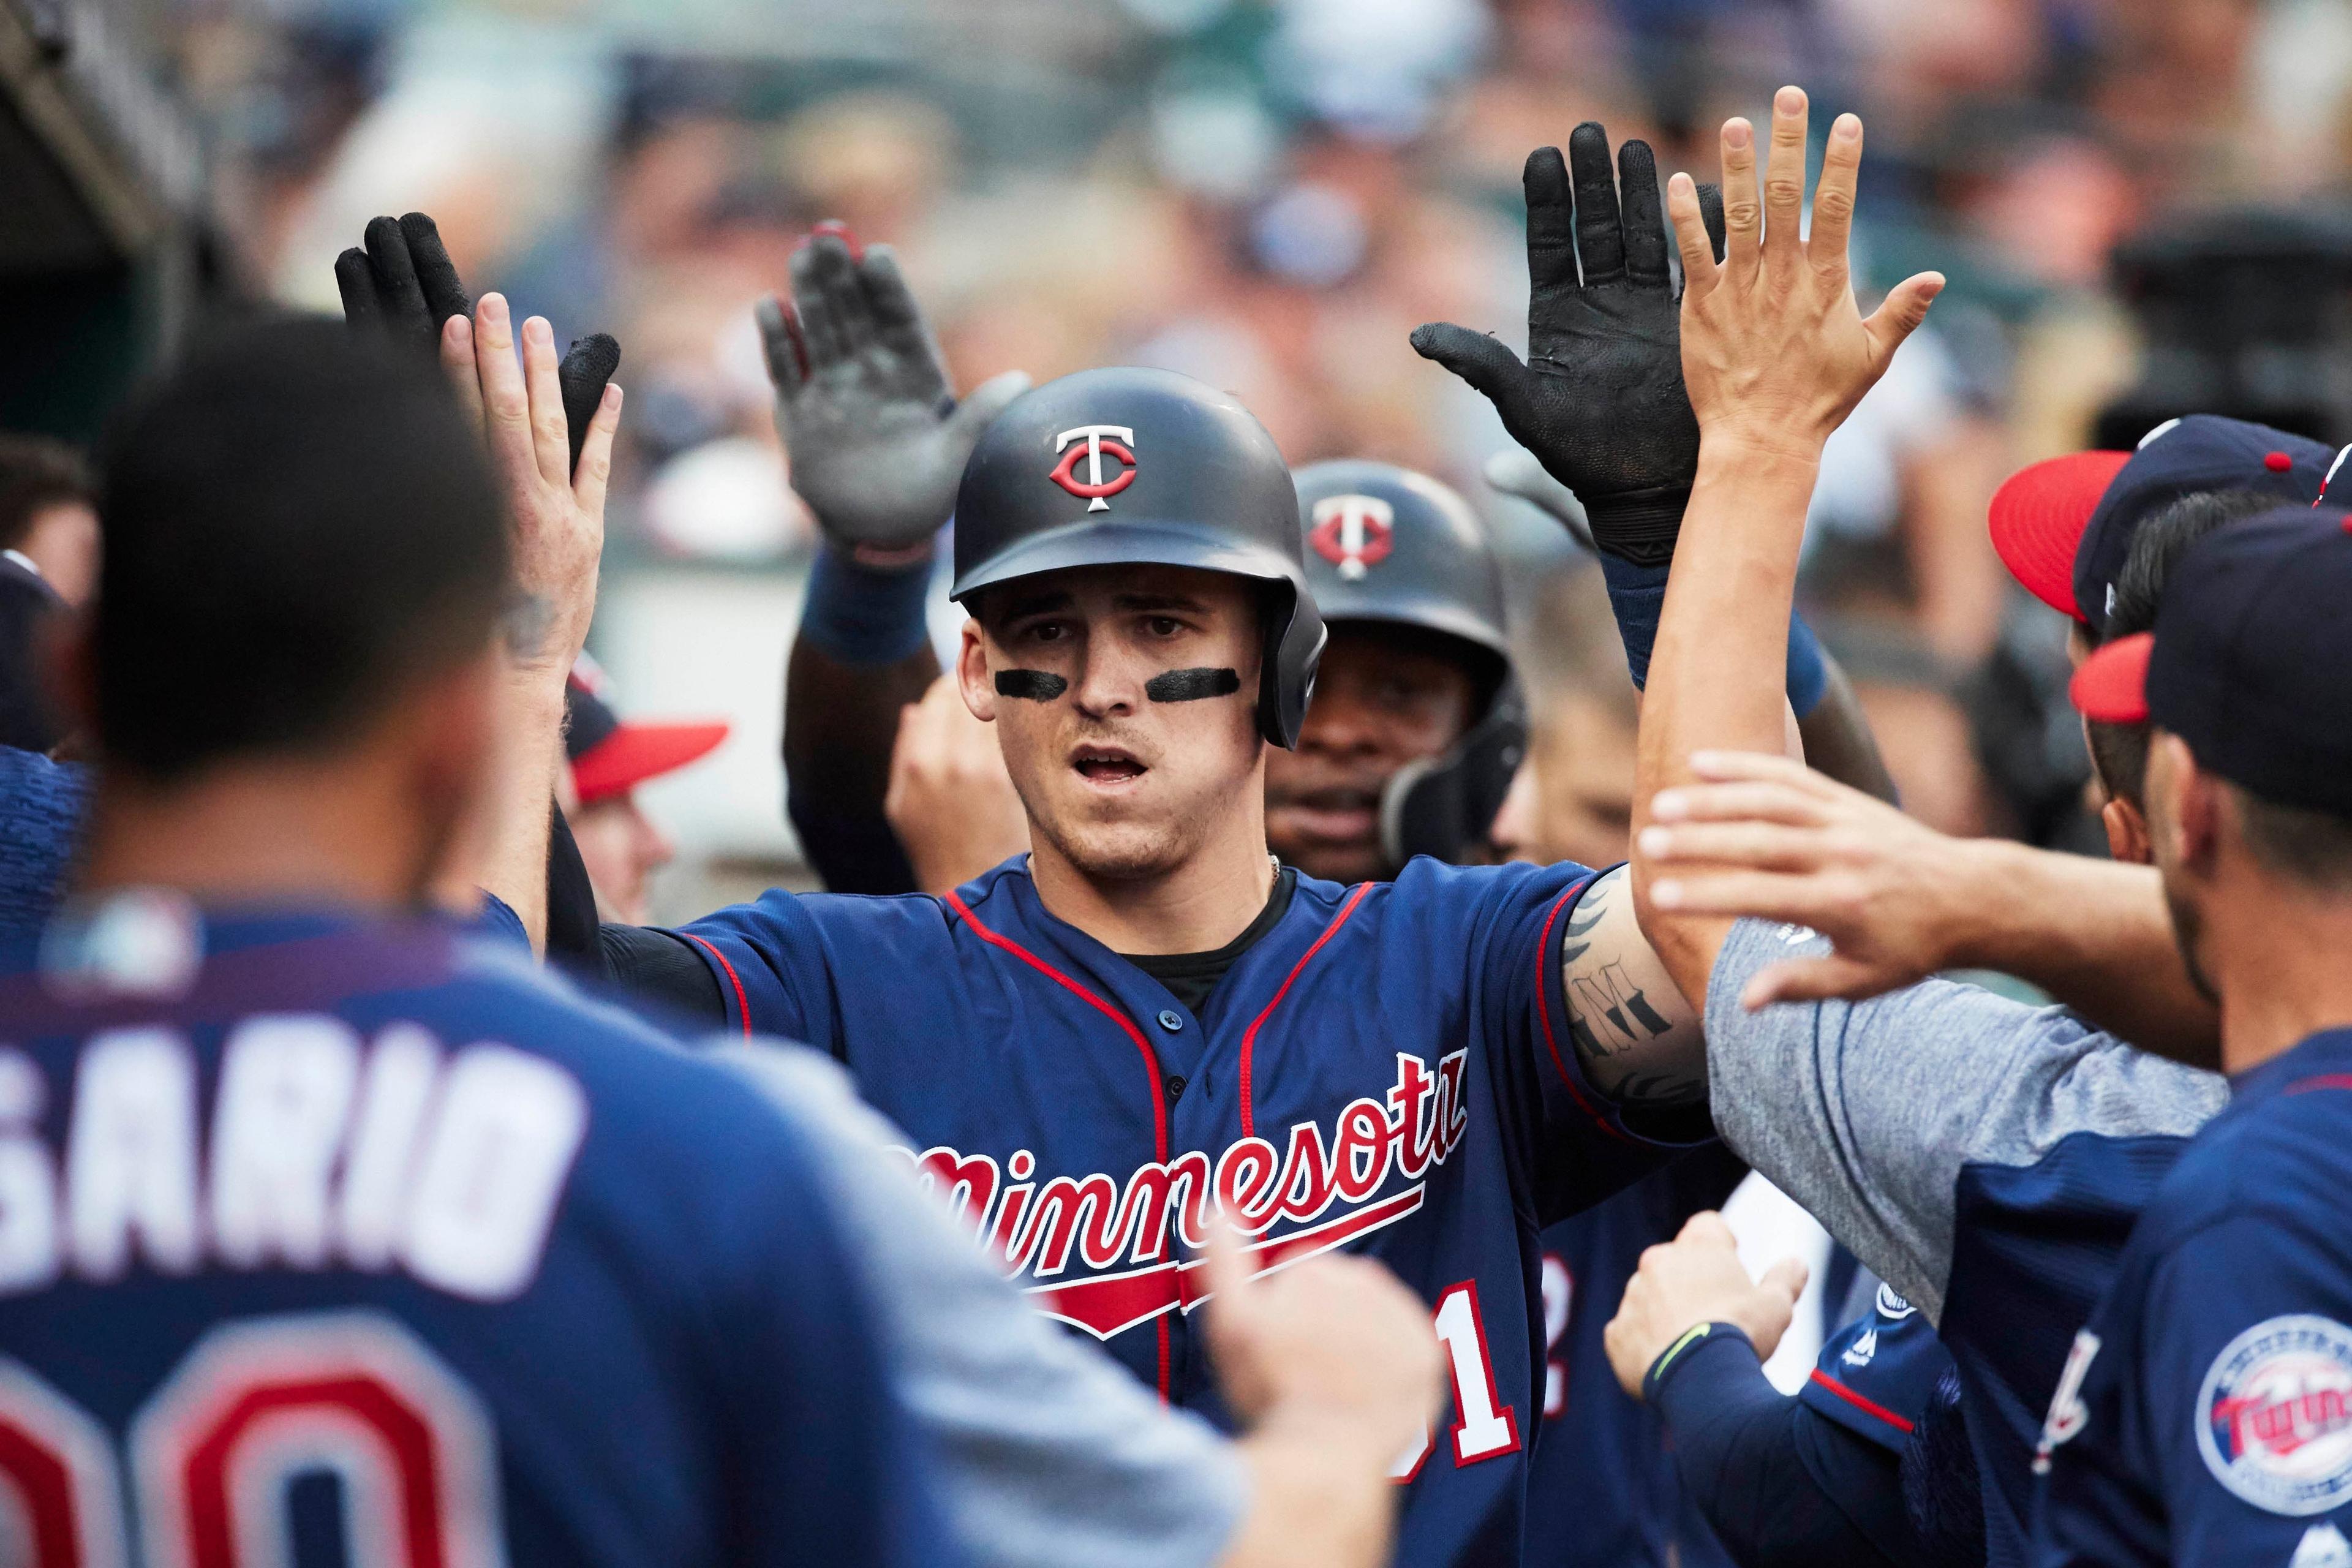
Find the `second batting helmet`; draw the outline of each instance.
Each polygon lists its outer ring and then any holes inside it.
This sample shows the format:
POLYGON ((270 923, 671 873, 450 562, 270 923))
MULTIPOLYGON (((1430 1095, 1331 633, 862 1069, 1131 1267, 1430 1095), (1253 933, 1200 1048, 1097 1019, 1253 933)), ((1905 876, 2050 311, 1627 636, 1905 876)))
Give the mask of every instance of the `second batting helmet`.
POLYGON ((1383 848, 1399 867, 1418 853, 1453 861, 1485 838, 1525 751, 1527 720, 1511 670, 1501 572, 1482 524, 1463 497, 1432 478, 1389 463, 1338 459, 1312 465, 1295 472, 1308 584, 1328 623, 1368 622, 1420 627, 1454 639, 1478 683, 1480 703, 1470 727, 1447 752, 1398 769, 1383 791, 1381 817, 1383 848))
POLYGON ((952 597, 961 602, 981 589, 1045 573, 1094 564, 1158 563, 1236 574, 1262 584, 1263 641, 1257 725, 1267 742, 1293 746, 1307 705, 1326 631, 1306 578, 1292 479, 1270 435, 1234 398, 1188 378, 1155 369, 1113 368, 1081 372, 1049 382, 1015 400, 987 427, 965 468, 956 501, 952 597))

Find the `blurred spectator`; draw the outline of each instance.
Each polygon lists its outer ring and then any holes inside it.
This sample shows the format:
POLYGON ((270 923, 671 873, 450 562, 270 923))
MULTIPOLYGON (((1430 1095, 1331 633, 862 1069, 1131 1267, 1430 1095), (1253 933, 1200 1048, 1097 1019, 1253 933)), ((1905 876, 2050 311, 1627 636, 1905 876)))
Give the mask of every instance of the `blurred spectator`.
POLYGON ((100 534, 94 479, 81 457, 64 444, 42 437, 0 434, 0 556, 37 576, 66 605, 78 607, 85 603, 96 583, 100 534))
POLYGON ((583 657, 568 687, 566 740, 571 795, 562 804, 604 920, 638 924, 647 919, 647 879, 676 857, 676 844, 643 810, 634 795, 636 785, 680 768, 708 754, 726 739, 730 726, 722 721, 623 721, 605 699, 601 673, 583 657))
POLYGON ((1547 863, 1566 859, 1598 868, 1615 865, 1629 854, 1636 722, 1635 694, 1598 568, 1580 563, 1558 574, 1539 595, 1537 623, 1517 640, 1514 657, 1528 689, 1531 736, 1528 752, 1493 829, 1497 849, 1504 858, 1547 863))

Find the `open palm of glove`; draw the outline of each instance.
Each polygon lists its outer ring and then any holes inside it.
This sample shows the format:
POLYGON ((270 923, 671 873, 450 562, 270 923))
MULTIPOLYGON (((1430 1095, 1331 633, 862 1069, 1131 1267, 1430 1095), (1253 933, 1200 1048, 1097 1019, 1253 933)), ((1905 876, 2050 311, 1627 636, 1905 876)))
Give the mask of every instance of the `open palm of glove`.
POLYGON ((921 545, 948 520, 965 462, 984 426, 1029 384, 1018 371, 992 378, 959 403, 953 396, 937 346, 888 247, 877 246, 859 252, 845 233, 824 229, 792 259, 792 300, 763 300, 757 310, 770 372, 777 391, 776 425, 790 456, 792 484, 831 539, 854 549, 900 551, 921 545))
MULTIPOLYGON (((438 358, 444 327, 452 317, 467 317, 474 308, 432 216, 412 212, 396 220, 387 216, 372 219, 363 230, 363 246, 348 248, 338 257, 335 272, 347 323, 357 333, 374 337, 429 363, 438 358)), ((610 334, 597 333, 573 342, 558 364, 558 382, 567 426, 570 465, 575 474, 589 431, 621 360, 620 345, 610 334)))
MULTIPOLYGON (((1497 339, 1450 323, 1425 324, 1412 333, 1412 345, 1490 398, 1509 434, 1582 503, 1597 549, 1647 565, 1667 561, 1696 467, 1699 430, 1682 382, 1677 298, 1668 264, 1670 249, 1652 149, 1638 139, 1622 145, 1613 179, 1606 132, 1589 121, 1572 132, 1568 158, 1550 146, 1530 154, 1524 170, 1530 280, 1528 363, 1497 339)), ((1721 233, 1720 203, 1710 206, 1711 231, 1721 233)))

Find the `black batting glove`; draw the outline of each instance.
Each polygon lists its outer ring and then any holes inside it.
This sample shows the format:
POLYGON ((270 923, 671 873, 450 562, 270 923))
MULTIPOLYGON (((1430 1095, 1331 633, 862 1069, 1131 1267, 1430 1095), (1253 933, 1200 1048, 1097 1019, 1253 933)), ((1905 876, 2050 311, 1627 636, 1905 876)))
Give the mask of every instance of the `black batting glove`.
MULTIPOLYGON (((373 335, 437 365, 441 333, 449 317, 470 313, 473 305, 430 216, 414 212, 397 219, 382 216, 370 221, 363 233, 363 247, 348 248, 337 258, 335 272, 348 326, 364 335, 373 335)), ((610 334, 599 333, 573 342, 559 364, 559 383, 567 420, 572 466, 575 471, 589 425, 620 362, 620 347, 610 334)))
MULTIPOLYGON (((1651 567, 1668 562, 1696 470, 1699 429, 1684 386, 1679 351, 1679 295, 1667 262, 1672 251, 1652 149, 1639 139, 1623 143, 1612 181, 1606 131, 1590 121, 1573 131, 1567 161, 1554 146, 1533 152, 1524 167, 1529 273, 1528 363, 1494 337, 1449 323, 1424 324, 1411 335, 1413 348, 1462 378, 1493 402, 1508 433, 1582 503, 1598 550, 1651 567)), ((1720 193, 1703 184, 1701 205, 1718 258, 1725 247, 1720 193)))

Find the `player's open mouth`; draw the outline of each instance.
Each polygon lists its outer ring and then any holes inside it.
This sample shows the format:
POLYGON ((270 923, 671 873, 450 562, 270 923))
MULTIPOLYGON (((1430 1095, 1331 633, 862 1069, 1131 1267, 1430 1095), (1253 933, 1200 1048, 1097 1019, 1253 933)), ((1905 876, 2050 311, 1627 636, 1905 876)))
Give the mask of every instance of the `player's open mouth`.
POLYGON ((1328 842, 1350 842, 1370 839, 1377 830, 1380 798, 1376 791, 1335 788, 1304 792, 1292 797, 1280 809, 1293 830, 1307 837, 1328 842))
POLYGON ((1073 767, 1089 782, 1097 784, 1119 784, 1139 778, 1147 770, 1146 766, 1129 753, 1117 748, 1089 748, 1079 749, 1074 759, 1073 767))

